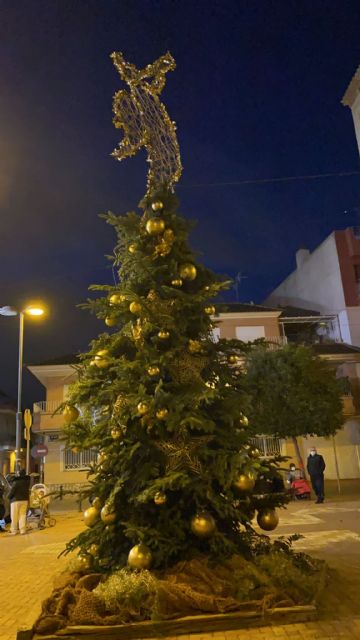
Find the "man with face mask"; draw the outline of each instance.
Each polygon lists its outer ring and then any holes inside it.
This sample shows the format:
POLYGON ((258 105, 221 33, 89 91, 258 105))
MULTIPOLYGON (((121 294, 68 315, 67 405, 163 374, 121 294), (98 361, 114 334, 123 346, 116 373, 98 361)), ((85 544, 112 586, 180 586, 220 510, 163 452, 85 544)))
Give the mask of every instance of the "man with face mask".
POLYGON ((315 446, 310 449, 310 454, 307 460, 307 470, 310 476, 311 481, 313 489, 317 497, 316 504, 324 503, 324 478, 325 462, 323 457, 317 453, 315 446))

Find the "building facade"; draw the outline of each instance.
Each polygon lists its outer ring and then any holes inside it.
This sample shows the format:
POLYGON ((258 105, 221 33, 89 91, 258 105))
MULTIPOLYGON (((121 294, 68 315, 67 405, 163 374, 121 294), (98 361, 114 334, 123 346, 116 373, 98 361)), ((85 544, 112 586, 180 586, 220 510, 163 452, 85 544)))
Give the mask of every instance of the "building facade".
POLYGON ((355 131, 359 152, 360 155, 360 66, 359 66, 348 87, 342 99, 342 104, 349 107, 351 109, 352 115, 355 131))
POLYGON ((16 402, 0 390, 0 473, 6 475, 14 471, 15 457, 15 443, 16 421, 16 402))
POLYGON ((303 248, 298 250, 296 254, 296 269, 268 295, 263 304, 276 307, 288 305, 301 307, 305 309, 313 309, 323 314, 331 314, 338 317, 339 325, 339 336, 342 341, 360 347, 360 227, 350 227, 344 230, 334 231, 312 252, 303 248))
MULTIPOLYGON (((271 349, 281 348, 289 342, 310 341, 316 353, 334 367, 337 376, 347 378, 349 386, 343 398, 344 414, 344 425, 334 438, 300 438, 299 443, 303 459, 307 457, 310 448, 314 443, 324 455, 327 463, 326 475, 328 479, 345 478, 360 478, 360 348, 345 344, 340 340, 331 340, 335 316, 325 316, 316 311, 291 308, 279 309, 250 304, 218 304, 214 320, 217 325, 214 331, 214 339, 228 339, 237 338, 246 342, 262 338, 266 341, 271 349)), ((61 412, 53 413, 65 401, 69 385, 76 380, 76 356, 72 355, 29 367, 29 371, 45 386, 47 400, 34 403, 34 414, 33 435, 49 449, 44 462, 44 483, 58 489, 61 485, 65 489, 86 482, 86 472, 90 463, 97 460, 97 451, 75 452, 65 446, 62 436, 64 421, 61 412)), ((260 435, 253 441, 265 457, 280 453, 296 461, 292 442, 260 435)))

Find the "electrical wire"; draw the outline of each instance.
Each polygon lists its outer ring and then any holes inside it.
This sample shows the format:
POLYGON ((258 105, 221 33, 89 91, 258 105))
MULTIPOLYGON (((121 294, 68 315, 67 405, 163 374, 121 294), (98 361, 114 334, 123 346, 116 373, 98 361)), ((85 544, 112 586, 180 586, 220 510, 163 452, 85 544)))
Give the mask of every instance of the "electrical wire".
POLYGON ((253 179, 237 181, 204 183, 193 184, 191 185, 181 184, 176 188, 198 188, 207 187, 230 186, 238 186, 256 184, 263 184, 281 182, 285 182, 301 180, 312 180, 335 177, 345 177, 357 175, 360 175, 360 171, 352 171, 348 172, 343 172, 319 174, 294 176, 288 176, 259 179, 253 179))

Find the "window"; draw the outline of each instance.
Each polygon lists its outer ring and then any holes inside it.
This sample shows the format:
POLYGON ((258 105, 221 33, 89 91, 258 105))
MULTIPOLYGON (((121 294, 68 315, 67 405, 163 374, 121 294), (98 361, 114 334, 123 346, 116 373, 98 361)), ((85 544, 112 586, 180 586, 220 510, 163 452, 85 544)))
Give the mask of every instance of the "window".
POLYGON ((84 470, 88 469, 91 464, 96 464, 98 456, 98 452, 92 449, 86 450, 79 452, 75 452, 70 449, 64 448, 62 452, 62 460, 63 462, 62 467, 64 471, 71 470, 84 470))
POLYGON ((357 292, 359 296, 360 294, 360 265, 356 264, 354 266, 354 272, 356 284, 357 292))
POLYGON ((245 342, 253 341, 257 339, 265 337, 265 330, 264 326, 236 326, 236 338, 245 342))

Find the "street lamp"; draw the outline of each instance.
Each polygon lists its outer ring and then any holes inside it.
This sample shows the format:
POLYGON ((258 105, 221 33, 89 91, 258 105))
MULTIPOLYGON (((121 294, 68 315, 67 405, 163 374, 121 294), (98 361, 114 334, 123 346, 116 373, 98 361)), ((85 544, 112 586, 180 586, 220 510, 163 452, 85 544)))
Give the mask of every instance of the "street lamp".
POLYGON ((39 304, 31 304, 20 311, 10 306, 0 307, 0 315, 7 316, 19 316, 19 342, 18 365, 18 382, 17 405, 16 421, 15 466, 15 472, 20 471, 21 461, 20 454, 22 426, 22 412, 21 407, 22 385, 23 357, 24 329, 24 319, 25 315, 33 317, 39 317, 43 315, 45 311, 44 307, 39 304))

